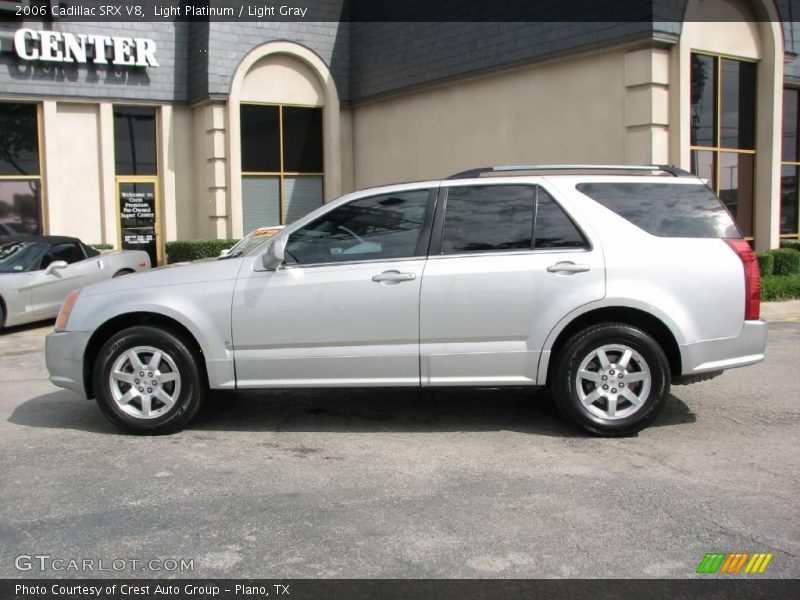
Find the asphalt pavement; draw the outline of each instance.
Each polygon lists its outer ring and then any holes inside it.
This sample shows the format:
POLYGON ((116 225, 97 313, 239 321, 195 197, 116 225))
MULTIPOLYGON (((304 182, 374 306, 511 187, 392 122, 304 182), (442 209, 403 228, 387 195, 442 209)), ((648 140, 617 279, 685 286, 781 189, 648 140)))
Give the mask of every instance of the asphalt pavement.
POLYGON ((48 383, 42 345, 51 325, 15 328, 0 337, 0 577, 73 577, 112 576, 333 578, 510 577, 693 577, 706 552, 773 552, 765 577, 800 577, 800 370, 797 365, 800 323, 771 323, 766 361, 761 365, 730 371, 716 380, 674 389, 659 420, 635 438, 597 439, 585 435, 560 419, 546 393, 521 390, 379 390, 278 391, 215 394, 188 430, 175 435, 151 438, 123 435, 106 422, 96 405, 48 383), (69 561, 93 560, 93 570, 71 570, 69 561), (170 569, 169 559, 191 561, 191 570, 170 569))

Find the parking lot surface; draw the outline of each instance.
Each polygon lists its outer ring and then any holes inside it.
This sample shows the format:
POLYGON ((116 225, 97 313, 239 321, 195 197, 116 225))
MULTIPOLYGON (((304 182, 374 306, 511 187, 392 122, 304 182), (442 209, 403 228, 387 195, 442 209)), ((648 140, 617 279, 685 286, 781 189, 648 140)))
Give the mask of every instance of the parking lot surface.
POLYGON ((96 405, 48 383, 43 354, 44 337, 52 325, 19 328, 0 334, 0 577, 72 576, 356 578, 491 577, 691 577, 706 552, 774 552, 765 577, 800 577, 800 369, 797 365, 800 323, 771 323, 766 363, 728 372, 714 381, 674 388, 663 413, 652 427, 629 439, 599 439, 586 436, 560 419, 546 393, 519 390, 336 390, 214 394, 190 428, 176 435, 152 438, 123 435, 106 422, 96 405), (127 560, 124 571, 17 570, 18 555, 43 555, 78 560, 127 560), (192 572, 156 571, 130 566, 130 559, 154 559, 194 559, 192 572))

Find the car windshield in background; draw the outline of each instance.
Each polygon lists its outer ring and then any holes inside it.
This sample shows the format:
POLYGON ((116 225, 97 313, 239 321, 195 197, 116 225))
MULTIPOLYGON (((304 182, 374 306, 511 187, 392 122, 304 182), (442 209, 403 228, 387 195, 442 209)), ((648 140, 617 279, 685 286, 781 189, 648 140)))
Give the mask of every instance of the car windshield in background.
POLYGON ((697 184, 665 185, 661 184, 625 182, 595 182, 576 185, 578 190, 650 234, 661 237, 706 238, 742 238, 740 233, 721 201, 705 185, 697 184))
POLYGON ((0 245, 0 273, 13 273, 26 272, 32 270, 38 264, 42 254, 46 247, 45 244, 30 242, 16 242, 0 245))
POLYGON ((239 256, 248 252, 262 244, 272 237, 282 229, 281 227, 275 227, 273 228, 264 228, 255 230, 249 234, 232 247, 227 255, 228 257, 239 256))

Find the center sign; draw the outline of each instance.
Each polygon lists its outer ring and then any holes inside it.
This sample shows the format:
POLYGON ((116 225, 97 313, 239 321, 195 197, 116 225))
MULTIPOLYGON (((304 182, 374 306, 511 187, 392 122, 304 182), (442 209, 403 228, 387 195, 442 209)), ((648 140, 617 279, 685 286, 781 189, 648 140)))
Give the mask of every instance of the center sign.
POLYGON ((152 39, 110 36, 95 34, 75 34, 45 30, 21 29, 14 34, 14 45, 17 56, 25 60, 64 63, 75 63, 84 64, 89 63, 136 67, 159 67, 155 57, 156 45, 152 39))

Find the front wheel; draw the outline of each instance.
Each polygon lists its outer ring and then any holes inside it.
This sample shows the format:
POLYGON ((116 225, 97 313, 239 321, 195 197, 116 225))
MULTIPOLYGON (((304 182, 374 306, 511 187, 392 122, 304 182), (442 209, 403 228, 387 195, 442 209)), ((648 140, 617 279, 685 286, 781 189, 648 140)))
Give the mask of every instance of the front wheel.
POLYGON ((668 360, 659 344, 647 333, 635 327, 620 323, 603 323, 579 332, 569 340, 557 358, 552 385, 553 395, 562 414, 591 433, 606 436, 622 436, 634 433, 649 425, 662 409, 669 391, 670 371, 668 360))
POLYGON ((194 416, 205 398, 207 387, 199 365, 199 360, 183 340, 171 332, 149 326, 135 326, 117 333, 103 346, 96 360, 93 375, 94 390, 101 410, 112 423, 131 433, 153 435, 175 432, 183 428, 194 416))

